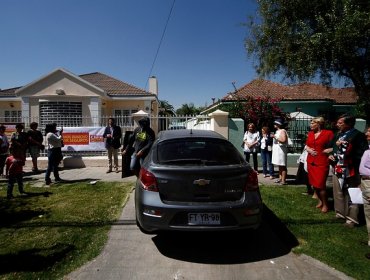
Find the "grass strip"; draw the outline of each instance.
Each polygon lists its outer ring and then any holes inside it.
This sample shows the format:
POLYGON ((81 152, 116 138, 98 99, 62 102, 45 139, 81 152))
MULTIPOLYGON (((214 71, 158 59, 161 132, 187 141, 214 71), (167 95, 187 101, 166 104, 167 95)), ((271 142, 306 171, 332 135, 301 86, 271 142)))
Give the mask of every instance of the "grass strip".
POLYGON ((300 254, 306 254, 356 279, 370 279, 370 261, 365 258, 365 254, 370 252, 370 248, 362 243, 367 241, 367 232, 365 223, 363 219, 361 225, 352 229, 347 228, 343 226, 343 220, 336 219, 333 211, 323 214, 320 210, 315 207, 317 200, 311 198, 311 196, 303 195, 306 187, 288 186, 261 186, 261 192, 265 205, 280 219, 299 241, 299 245, 293 248, 293 252, 300 254))
POLYGON ((3 182, 0 187, 0 238, 1 242, 0 253, 0 278, 5 279, 60 279, 65 275, 97 256, 101 251, 107 240, 109 230, 119 217, 129 194, 133 187, 133 183, 107 182, 97 182, 94 186, 87 182, 79 182, 71 184, 60 184, 45 188, 32 187, 27 184, 25 190, 30 194, 26 196, 17 196, 17 189, 14 190, 16 197, 10 200, 6 200, 6 188, 3 182))

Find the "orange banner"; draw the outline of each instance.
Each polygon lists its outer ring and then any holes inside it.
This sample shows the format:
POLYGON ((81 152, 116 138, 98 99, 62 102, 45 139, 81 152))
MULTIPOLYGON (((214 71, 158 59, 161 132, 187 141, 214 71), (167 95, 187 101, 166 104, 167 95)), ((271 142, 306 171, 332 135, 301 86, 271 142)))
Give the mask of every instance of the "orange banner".
POLYGON ((70 133, 66 132, 68 133, 63 133, 63 139, 64 145, 89 145, 89 134, 88 132, 70 133))

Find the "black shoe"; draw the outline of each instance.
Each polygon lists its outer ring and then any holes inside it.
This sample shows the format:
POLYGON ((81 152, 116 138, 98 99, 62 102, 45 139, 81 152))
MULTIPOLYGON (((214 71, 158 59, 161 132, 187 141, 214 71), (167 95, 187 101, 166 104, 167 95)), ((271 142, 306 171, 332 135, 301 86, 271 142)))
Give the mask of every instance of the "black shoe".
POLYGON ((13 199, 15 197, 12 195, 7 195, 7 199, 13 199))
POLYGON ((55 181, 56 183, 61 182, 63 182, 66 181, 60 178, 56 178, 55 181))
POLYGON ((50 185, 51 184, 51 180, 46 180, 45 183, 46 185, 50 185))

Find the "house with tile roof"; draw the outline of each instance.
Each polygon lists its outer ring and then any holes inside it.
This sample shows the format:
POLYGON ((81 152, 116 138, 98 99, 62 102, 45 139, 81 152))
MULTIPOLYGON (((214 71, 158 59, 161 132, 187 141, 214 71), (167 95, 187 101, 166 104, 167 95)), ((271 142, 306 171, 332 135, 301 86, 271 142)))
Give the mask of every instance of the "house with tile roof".
POLYGON ((46 123, 55 122, 62 126, 104 126, 107 122, 106 118, 111 117, 115 117, 121 126, 132 126, 131 114, 142 110, 150 116, 157 116, 158 112, 158 85, 157 80, 154 76, 149 79, 149 92, 135 86, 98 72, 81 75, 76 75, 62 68, 55 70, 40 78, 24 86, 0 90, 0 123, 13 123, 22 122, 28 124, 33 121, 38 122, 42 128, 46 123))
POLYGON ((292 85, 284 85, 274 82, 262 79, 256 79, 234 91, 229 93, 223 97, 217 102, 207 108, 206 112, 212 111, 222 104, 245 100, 249 97, 257 98, 258 97, 267 96, 273 99, 279 100, 279 105, 282 110, 286 112, 292 112, 301 111, 312 116, 324 115, 329 112, 336 115, 351 112, 356 105, 358 97, 353 88, 338 88, 328 87, 323 85, 310 83, 303 83, 292 85))

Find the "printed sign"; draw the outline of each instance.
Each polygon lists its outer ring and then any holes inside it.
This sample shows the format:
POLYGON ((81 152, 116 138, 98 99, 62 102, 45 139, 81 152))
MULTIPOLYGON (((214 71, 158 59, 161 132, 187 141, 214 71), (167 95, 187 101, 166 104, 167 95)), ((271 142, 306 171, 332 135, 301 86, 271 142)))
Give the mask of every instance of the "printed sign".
POLYGON ((106 127, 63 127, 63 137, 64 147, 61 149, 64 151, 104 151, 105 149, 103 134, 106 127))

